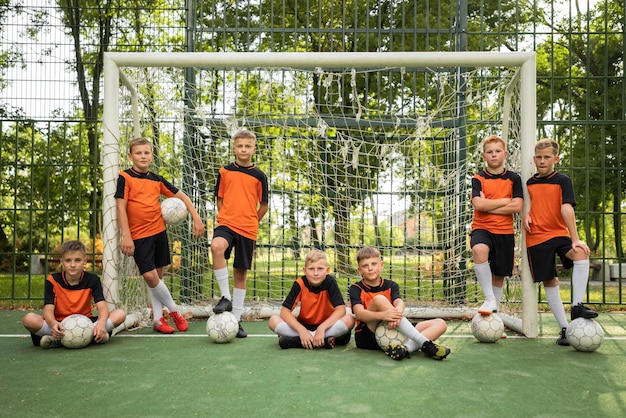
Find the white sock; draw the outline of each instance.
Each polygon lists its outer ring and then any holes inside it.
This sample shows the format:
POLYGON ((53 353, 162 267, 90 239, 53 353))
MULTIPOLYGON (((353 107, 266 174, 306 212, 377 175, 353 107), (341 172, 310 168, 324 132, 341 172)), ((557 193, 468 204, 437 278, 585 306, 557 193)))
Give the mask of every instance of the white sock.
POLYGON ((428 341, 428 338, 424 337, 411 323, 407 318, 402 318, 398 327, 398 330, 407 337, 412 340, 416 341, 420 348, 424 343, 424 342, 428 341))
POLYGON ((112 331, 115 327, 109 317, 106 322, 105 327, 106 331, 108 332, 112 331))
POLYGON ((174 301, 169 290, 165 284, 163 280, 160 280, 158 285, 152 289, 155 295, 167 309, 171 312, 178 312, 178 307, 174 301))
POLYGON ((349 330, 343 321, 344 320, 337 320, 331 327, 326 330, 325 335, 326 336, 331 336, 338 337, 343 335, 350 331, 349 330))
POLYGON ((295 337, 299 336, 299 333, 292 328, 285 322, 280 322, 276 327, 275 332, 278 336, 282 336, 295 337))
POLYGON ((558 323, 560 328, 565 328, 568 324, 563 304, 560 295, 559 290, 559 286, 555 286, 553 287, 544 287, 546 295, 546 298, 554 316, 558 323))
POLYGON ((220 269, 214 270, 215 280, 216 278, 221 295, 222 296, 230 300, 231 300, 231 295, 229 290, 228 273, 228 269, 229 268, 225 267, 220 269))
POLYGON ((51 335, 52 333, 52 331, 48 324, 44 321, 43 325, 41 329, 35 333, 35 335, 42 336, 47 335, 51 335))
POLYGON ((572 306, 576 305, 583 302, 584 295, 587 287, 589 270, 589 259, 573 261, 572 284, 572 306))
POLYGON ((499 306, 503 293, 503 288, 501 287, 492 286, 492 288, 496 301, 497 307, 499 306))
POLYGON ((245 299, 246 289, 233 288, 233 295, 232 304, 233 308, 232 312, 235 316, 238 321, 240 321, 241 316, 243 308, 244 301, 245 299))
POLYGON ((421 347, 417 342, 411 339, 407 339, 404 343, 405 346, 410 353, 414 352, 420 349, 421 347))
POLYGON ((154 290, 154 288, 149 288, 149 292, 152 306, 153 316, 153 321, 154 323, 158 323, 162 317, 163 309, 163 305, 154 290))
POLYGON ((474 264, 474 269, 477 279, 477 280, 486 299, 490 299, 494 297, 494 292, 492 286, 492 274, 489 263, 485 262, 480 264, 474 264))

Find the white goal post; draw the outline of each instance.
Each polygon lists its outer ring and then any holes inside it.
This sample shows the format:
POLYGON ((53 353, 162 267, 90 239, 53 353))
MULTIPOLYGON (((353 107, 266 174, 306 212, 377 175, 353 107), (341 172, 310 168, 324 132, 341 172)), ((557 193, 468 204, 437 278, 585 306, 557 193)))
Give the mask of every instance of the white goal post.
MULTIPOLYGON (((525 182, 532 174, 532 155, 536 138, 536 65, 534 52, 324 52, 283 52, 157 53, 123 53, 109 52, 104 54, 104 86, 102 163, 103 173, 103 281, 107 300, 111 307, 118 305, 120 298, 118 275, 119 241, 115 198, 116 182, 120 169, 120 156, 125 153, 120 148, 120 82, 132 93, 131 97, 136 101, 135 86, 123 73, 124 68, 146 68, 150 67, 230 69, 285 68, 311 69, 322 68, 389 68, 424 69, 446 67, 463 68, 497 66, 516 67, 519 80, 519 134, 520 172, 524 185, 524 193, 527 198, 525 182)), ((522 230, 520 243, 522 300, 522 314, 518 323, 515 318, 505 325, 529 337, 536 337, 538 333, 537 308, 537 291, 529 272, 522 230)), ((134 115, 134 135, 140 136, 139 119, 134 115)), ((525 208, 530 203, 525 199, 525 208)))

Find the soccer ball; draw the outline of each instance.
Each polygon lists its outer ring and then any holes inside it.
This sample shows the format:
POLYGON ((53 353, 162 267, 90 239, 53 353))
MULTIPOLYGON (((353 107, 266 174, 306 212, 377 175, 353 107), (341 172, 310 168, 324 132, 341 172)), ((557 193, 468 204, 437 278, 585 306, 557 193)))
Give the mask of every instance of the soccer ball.
POLYGON ((175 197, 171 197, 164 200, 161 204, 161 213, 164 220, 166 224, 171 225, 178 225, 182 223, 187 217, 188 211, 184 203, 181 199, 175 197))
POLYGON ((390 330, 387 326, 387 321, 382 321, 377 327, 375 333, 375 339, 381 349, 385 350, 391 346, 396 345, 403 344, 407 337, 403 334, 396 328, 390 330))
POLYGON ((482 342, 489 343, 493 343, 501 339, 504 332, 504 323, 498 314, 484 315, 477 313, 473 318, 471 322, 471 331, 475 338, 482 342))
POLYGON ((592 352, 599 348, 603 341, 604 336, 602 327, 597 322, 592 319, 578 318, 569 323, 566 330, 566 338, 570 345, 578 351, 587 352, 592 352))
POLYGON ((72 314, 63 319, 61 323, 64 329, 64 335, 61 340, 62 345, 67 348, 83 348, 90 344, 93 338, 93 333, 94 325, 91 319, 86 316, 79 314, 72 314))
POLYGON ((214 343, 228 343, 236 337, 239 327, 236 317, 230 312, 224 312, 219 314, 215 314, 209 317, 206 324, 206 330, 209 337, 214 343))

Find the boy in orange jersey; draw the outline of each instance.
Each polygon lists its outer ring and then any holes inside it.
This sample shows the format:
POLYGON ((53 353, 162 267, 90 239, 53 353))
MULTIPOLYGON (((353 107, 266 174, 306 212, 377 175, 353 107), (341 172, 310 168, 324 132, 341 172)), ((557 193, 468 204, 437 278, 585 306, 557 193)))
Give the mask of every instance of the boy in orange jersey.
POLYGON ((556 272, 556 256, 558 255, 566 269, 573 268, 572 279, 572 299, 571 320, 581 317, 590 319, 597 317, 598 313, 587 308, 582 303, 588 280, 590 250, 586 243, 580 240, 577 232, 574 209, 576 203, 572 181, 568 176, 555 171, 555 165, 559 160, 559 145, 553 139, 545 138, 537 142, 535 146, 534 163, 538 172, 526 181, 530 200, 530 210, 523 216, 523 225, 526 230, 526 244, 530 270, 535 283, 543 282, 547 301, 561 329, 561 334, 555 343, 565 346, 569 345, 565 334, 568 323, 559 290, 559 282, 556 272))
POLYGON ((419 349, 428 357, 441 361, 449 355, 451 349, 433 342, 448 330, 445 321, 439 318, 422 321, 414 325, 403 315, 405 305, 400 296, 399 286, 391 280, 384 279, 380 276, 384 266, 380 251, 376 247, 365 246, 357 252, 358 271, 363 276, 362 280, 350 286, 349 293, 352 309, 356 318, 355 339, 357 348, 376 350, 380 350, 375 338, 375 331, 381 321, 386 321, 389 329, 396 329, 408 338, 401 344, 393 346, 386 350, 386 354, 395 360, 401 360, 419 349))
POLYGON ((140 273, 148 286, 152 305, 154 329, 158 332, 168 334, 174 333, 175 329, 163 318, 163 305, 168 309, 177 329, 184 332, 189 328, 187 322, 179 310, 163 280, 163 268, 171 263, 170 252, 165 223, 161 215, 160 196, 181 198, 193 218, 193 234, 197 237, 203 236, 205 229, 204 224, 188 196, 160 175, 148 171, 153 158, 153 151, 151 142, 144 138, 136 138, 130 141, 128 156, 132 163, 132 167, 120 173, 115 194, 117 201, 117 217, 122 236, 121 250, 124 255, 133 256, 140 273))
POLYGON ((474 208, 474 218, 471 228, 470 241, 476 277, 484 296, 485 300, 478 312, 484 315, 489 315, 497 310, 503 291, 504 276, 511 276, 513 268, 515 243, 513 214, 522 212, 523 205, 523 191, 521 177, 517 174, 505 169, 504 164, 507 154, 505 140, 493 134, 482 142, 483 151, 482 156, 487 168, 474 175, 472 180, 471 201, 474 208))
POLYGON ((233 136, 233 148, 235 156, 235 162, 223 167, 219 171, 215 187, 216 203, 218 211, 217 220, 218 225, 214 230, 211 248, 214 273, 222 297, 213 309, 216 314, 231 310, 239 322, 238 339, 248 336, 241 326, 241 315, 245 298, 247 272, 251 267, 260 222, 268 210, 268 183, 265 174, 251 161, 256 149, 256 134, 247 130, 238 130, 233 136), (233 264, 233 289, 232 302, 229 289, 228 270, 226 261, 234 250, 235 254, 233 264))
POLYGON ((331 349, 338 345, 346 345, 350 339, 350 333, 355 321, 352 315, 346 313, 345 303, 338 285, 334 277, 329 274, 330 270, 326 255, 323 251, 315 249, 309 252, 305 258, 304 275, 295 281, 281 308, 280 315, 272 316, 269 320, 268 327, 279 336, 279 346, 284 349, 291 348, 301 348, 312 349, 318 347, 331 349), (300 302, 300 310, 298 316, 293 315, 293 311, 300 302))
POLYGON ((95 343, 103 343, 107 342, 113 329, 124 321, 126 317, 125 311, 118 309, 109 312, 105 299, 102 286, 98 276, 84 271, 84 266, 86 262, 86 250, 84 244, 78 241, 68 241, 60 245, 62 272, 50 274, 46 279, 45 286, 43 315, 32 313, 26 314, 23 319, 23 326, 30 331, 33 344, 45 348, 60 347, 64 331, 61 322, 65 317, 74 314, 81 314, 90 318, 95 323, 93 332, 95 343), (92 300, 98 313, 97 318, 92 315, 92 300))

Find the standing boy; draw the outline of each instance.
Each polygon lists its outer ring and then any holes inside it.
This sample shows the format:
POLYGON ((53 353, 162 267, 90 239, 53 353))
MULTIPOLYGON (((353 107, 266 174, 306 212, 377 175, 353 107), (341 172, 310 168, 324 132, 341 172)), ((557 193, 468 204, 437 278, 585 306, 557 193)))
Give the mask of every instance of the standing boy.
POLYGON ((202 236, 206 228, 188 196, 160 175, 149 171, 153 156, 152 144, 146 138, 136 138, 130 141, 128 156, 132 163, 132 167, 120 173, 115 194, 117 201, 117 217, 122 236, 121 250, 124 255, 133 256, 140 273, 148 286, 152 305, 154 328, 157 332, 168 334, 174 333, 175 329, 163 318, 163 305, 167 308, 179 331, 185 331, 189 328, 186 320, 180 312, 163 280, 164 267, 170 264, 170 251, 165 224, 161 214, 160 196, 181 198, 193 219, 193 234, 197 237, 202 236))
POLYGON ((211 246, 214 273, 222 297, 213 309, 216 314, 231 310, 239 322, 238 339, 248 336, 241 326, 241 317, 246 291, 246 282, 247 272, 251 267, 260 222, 268 210, 268 185, 266 175, 251 161, 256 149, 256 134, 247 130, 238 130, 233 136, 233 148, 235 156, 235 162, 223 167, 219 171, 215 187, 216 201, 218 211, 217 220, 218 225, 214 230, 211 246), (232 302, 229 288, 227 261, 234 249, 235 253, 233 264, 233 289, 232 302))
POLYGON ((448 356, 450 349, 444 346, 434 343, 435 339, 441 336, 447 329, 446 323, 440 318, 422 321, 414 325, 403 316, 405 305, 400 296, 399 286, 394 282, 381 277, 383 263, 380 251, 376 247, 364 246, 357 254, 358 270, 364 279, 350 286, 349 293, 352 309, 356 318, 355 341, 358 348, 374 350, 380 350, 375 338, 375 330, 381 321, 387 321, 388 328, 396 329, 408 338, 404 343, 391 348, 385 353, 395 360, 400 360, 409 356, 409 353, 420 349, 427 356, 437 360, 442 360, 448 356))
POLYGON ((104 296, 102 287, 99 277, 95 274, 84 271, 84 266, 86 262, 86 250, 84 244, 79 241, 67 241, 60 246, 61 257, 60 262, 63 268, 60 273, 53 273, 48 276, 45 283, 43 315, 31 313, 26 314, 23 319, 23 326, 30 331, 33 344, 45 348, 60 347, 64 332, 61 322, 65 317, 74 314, 81 314, 90 318, 94 323, 94 343, 103 343, 107 342, 113 329, 125 320, 126 316, 124 310, 118 309, 109 312, 104 296), (97 318, 92 315, 92 300, 98 313, 97 318))
POLYGON ((503 292, 504 276, 511 276, 513 268, 515 243, 513 214, 522 212, 523 205, 523 190, 520 175, 505 169, 504 164, 507 154, 505 140, 493 134, 484 140, 482 145, 483 151, 482 155, 487 167, 475 175, 472 180, 471 202, 474 208, 474 217, 470 242, 474 265, 474 270, 485 300, 478 312, 485 316, 497 311, 503 292))
POLYGON ((272 316, 268 323, 270 329, 279 335, 279 344, 281 348, 301 348, 312 349, 318 347, 331 349, 338 345, 346 345, 350 339, 350 334, 355 322, 353 316, 347 313, 344 300, 335 278, 329 274, 330 270, 326 255, 323 251, 315 249, 309 252, 305 259, 304 274, 295 281, 281 308, 280 316, 272 316), (300 304, 299 315, 295 316, 292 311, 300 304))
POLYGON ((572 302, 571 319, 597 317, 598 313, 587 308, 582 303, 588 280, 590 250, 586 244, 579 239, 576 227, 574 208, 576 204, 572 182, 569 177, 556 171, 554 167, 559 160, 559 146, 553 139, 545 138, 537 142, 535 146, 534 163, 538 172, 526 182, 530 199, 530 211, 524 214, 523 223, 526 232, 526 243, 530 270, 535 283, 543 282, 548 303, 561 329, 560 337, 555 341, 559 345, 569 346, 565 334, 568 323, 559 291, 559 283, 556 271, 556 254, 561 260, 564 268, 568 269, 573 267, 572 280, 572 302))

